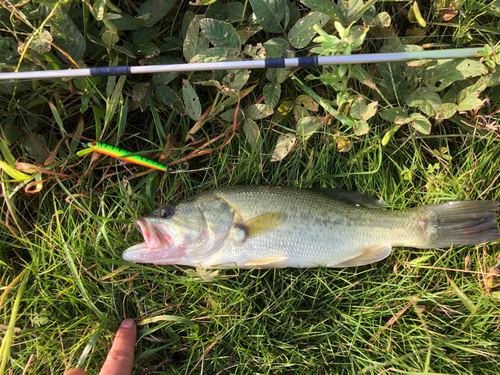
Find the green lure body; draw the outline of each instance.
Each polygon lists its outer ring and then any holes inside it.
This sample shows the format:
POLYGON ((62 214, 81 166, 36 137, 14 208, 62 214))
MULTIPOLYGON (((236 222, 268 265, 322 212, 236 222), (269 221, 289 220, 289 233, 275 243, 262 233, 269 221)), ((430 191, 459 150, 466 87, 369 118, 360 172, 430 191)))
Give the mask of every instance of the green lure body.
POLYGON ((163 171, 167 171, 167 167, 159 163, 139 155, 132 155, 132 153, 116 147, 99 142, 89 142, 87 144, 88 148, 77 153, 77 155, 82 156, 88 153, 93 151, 110 156, 115 158, 124 160, 133 163, 154 169, 163 171))

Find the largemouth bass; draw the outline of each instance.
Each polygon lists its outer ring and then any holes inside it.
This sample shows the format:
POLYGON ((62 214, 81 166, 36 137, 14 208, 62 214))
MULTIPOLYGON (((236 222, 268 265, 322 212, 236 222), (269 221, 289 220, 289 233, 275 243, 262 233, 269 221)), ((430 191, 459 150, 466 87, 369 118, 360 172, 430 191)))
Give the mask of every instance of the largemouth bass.
POLYGON ((500 203, 493 201, 464 201, 422 206, 402 211, 385 210, 383 202, 367 194, 335 189, 306 189, 264 186, 237 186, 198 194, 184 200, 161 207, 145 217, 134 220, 135 226, 142 232, 145 242, 128 248, 123 254, 124 259, 132 262, 210 267, 222 269, 227 268, 340 267, 361 266, 384 259, 390 254, 393 247, 401 246, 425 249, 478 244, 494 241, 500 238, 496 221, 500 203))

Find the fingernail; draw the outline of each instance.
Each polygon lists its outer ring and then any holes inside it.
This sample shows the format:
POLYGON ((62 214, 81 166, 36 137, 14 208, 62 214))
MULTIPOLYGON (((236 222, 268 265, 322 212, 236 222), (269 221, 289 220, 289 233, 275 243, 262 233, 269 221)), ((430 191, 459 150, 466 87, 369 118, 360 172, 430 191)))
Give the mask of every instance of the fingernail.
POLYGON ((129 328, 133 327, 135 323, 133 319, 129 318, 124 320, 123 320, 120 327, 125 328, 129 328))

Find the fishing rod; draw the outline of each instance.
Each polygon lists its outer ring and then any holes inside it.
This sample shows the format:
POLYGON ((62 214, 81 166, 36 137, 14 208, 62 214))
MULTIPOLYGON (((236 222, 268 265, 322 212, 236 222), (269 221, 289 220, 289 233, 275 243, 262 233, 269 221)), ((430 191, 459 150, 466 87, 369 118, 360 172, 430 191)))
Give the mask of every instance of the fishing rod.
POLYGON ((36 80, 58 78, 105 76, 141 74, 168 72, 182 72, 251 69, 287 68, 353 64, 361 64, 387 62, 396 62, 426 59, 432 60, 480 57, 478 53, 479 48, 467 48, 463 49, 451 49, 428 51, 385 53, 329 56, 318 56, 291 58, 284 58, 257 60, 231 61, 225 61, 209 63, 194 63, 172 64, 163 65, 100 67, 81 69, 52 70, 0 73, 0 81, 11 80, 36 80))

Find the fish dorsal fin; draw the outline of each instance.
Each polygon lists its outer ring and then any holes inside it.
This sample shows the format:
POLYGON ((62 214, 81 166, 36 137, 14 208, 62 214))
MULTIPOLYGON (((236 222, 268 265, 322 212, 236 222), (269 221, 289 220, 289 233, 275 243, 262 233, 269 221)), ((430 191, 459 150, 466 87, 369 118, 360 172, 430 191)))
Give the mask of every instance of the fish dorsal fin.
POLYGON ((357 206, 362 206, 366 208, 379 209, 386 207, 387 205, 385 202, 370 194, 347 190, 334 188, 313 188, 311 189, 322 193, 327 194, 343 202, 357 206))
POLYGON ((327 265, 327 267, 341 268, 339 267, 350 267, 361 266, 373 263, 381 260, 389 256, 392 250, 392 246, 389 244, 384 244, 382 245, 374 246, 366 249, 359 255, 344 262, 337 264, 327 265))
POLYGON ((243 241, 261 234, 279 226, 282 223, 284 214, 281 212, 270 212, 251 219, 241 224, 236 225, 236 227, 242 229, 245 233, 245 237, 243 241))

